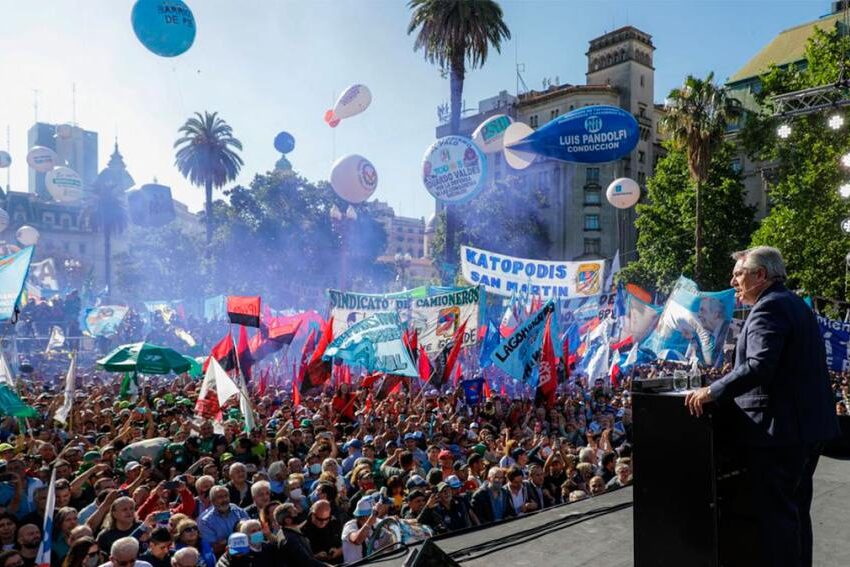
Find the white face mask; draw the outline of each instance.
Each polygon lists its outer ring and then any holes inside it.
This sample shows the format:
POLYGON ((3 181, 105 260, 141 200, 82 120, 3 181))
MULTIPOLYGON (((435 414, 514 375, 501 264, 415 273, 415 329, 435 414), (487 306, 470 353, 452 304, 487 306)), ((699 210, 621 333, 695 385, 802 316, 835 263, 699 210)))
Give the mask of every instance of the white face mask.
POLYGON ((302 490, 299 488, 294 489, 290 490, 290 498, 295 499, 300 499, 302 496, 302 490))

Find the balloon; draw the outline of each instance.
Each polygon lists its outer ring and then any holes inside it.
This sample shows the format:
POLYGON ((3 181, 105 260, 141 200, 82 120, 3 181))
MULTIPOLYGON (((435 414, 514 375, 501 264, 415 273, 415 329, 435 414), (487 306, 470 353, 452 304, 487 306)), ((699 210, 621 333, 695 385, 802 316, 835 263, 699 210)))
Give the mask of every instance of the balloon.
POLYGON ((339 97, 333 109, 326 111, 324 118, 325 122, 333 128, 337 126, 342 119, 349 118, 362 112, 370 105, 372 98, 371 91, 364 85, 356 84, 347 88, 339 97))
POLYGON ((427 149, 423 158, 423 183, 430 194, 436 199, 447 204, 455 204, 464 202, 475 196, 483 187, 486 176, 486 158, 479 148, 470 139, 460 136, 447 136, 437 140, 427 149))
POLYGON ((128 208, 132 222, 137 225, 149 227, 160 227, 172 221, 175 217, 173 201, 170 187, 157 184, 145 184, 139 188, 127 192, 128 208))
POLYGON ((290 153, 295 148, 295 141, 293 136, 287 132, 283 131, 276 135, 274 142, 274 146, 276 150, 283 154, 290 153))
POLYGON ((504 156, 507 164, 512 168, 516 170, 521 170, 526 168, 533 163, 536 158, 536 154, 528 152, 517 151, 508 146, 513 143, 524 139, 535 132, 528 124, 520 122, 515 122, 508 127, 503 134, 504 156))
POLYGON ((378 185, 378 176, 375 168, 369 160, 357 154, 351 154, 340 158, 333 164, 330 179, 331 184, 336 194, 346 201, 353 204, 361 203, 371 197, 378 185))
POLYGON ((0 168, 6 168, 10 166, 12 161, 11 157, 9 153, 5 151, 0 151, 0 168))
POLYGON ((523 139, 505 143, 505 147, 514 150, 526 151, 564 161, 584 163, 600 163, 618 160, 628 155, 635 147, 639 139, 639 127, 633 115, 618 107, 601 105, 595 105, 577 109, 554 119, 523 139))
POLYGON ((56 137, 63 139, 71 139, 73 132, 73 126, 69 124, 61 124, 56 126, 56 137))
POLYGON ((191 9, 181 0, 137 0, 132 9, 131 20, 134 33, 142 44, 153 53, 163 57, 175 57, 187 51, 193 44, 196 33, 195 21, 191 9))
POLYGON ((72 202, 79 201, 83 196, 83 181, 77 172, 67 167, 61 166, 53 169, 45 174, 45 186, 52 197, 59 202, 72 202))
POLYGON ((487 154, 493 154, 503 149, 503 135, 505 131, 513 122, 510 116, 504 114, 500 114, 491 117, 480 124, 472 134, 472 139, 481 150, 487 154))
POLYGON ((39 172, 44 173, 50 171, 55 167, 59 165, 59 159, 57 155, 52 149, 41 146, 33 146, 29 151, 26 157, 27 163, 34 169, 39 172))
POLYGON ((611 182, 606 191, 606 197, 610 204, 619 209, 626 209, 632 207, 638 202, 641 192, 640 187, 637 182, 629 178, 618 178, 611 182))
POLYGON ((33 227, 26 225, 19 227, 16 233, 16 240, 24 246, 29 246, 34 245, 38 242, 40 234, 38 230, 33 227))
POLYGON ((10 219, 8 213, 4 210, 0 208, 0 232, 4 231, 8 227, 10 219))

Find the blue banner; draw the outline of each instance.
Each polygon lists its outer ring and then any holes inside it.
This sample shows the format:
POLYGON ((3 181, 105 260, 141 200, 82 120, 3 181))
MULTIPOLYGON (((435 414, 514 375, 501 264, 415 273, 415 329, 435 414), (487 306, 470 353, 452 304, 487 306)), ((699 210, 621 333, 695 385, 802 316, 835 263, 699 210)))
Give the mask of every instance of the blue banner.
POLYGON ((86 308, 83 312, 80 323, 80 327, 83 333, 95 337, 107 337, 116 334, 122 322, 128 311, 128 307, 119 305, 105 305, 90 308, 86 308))
POLYGON ((15 309, 20 299, 24 284, 28 276, 32 256, 35 248, 30 246, 0 260, 0 320, 8 320, 14 315, 15 309))
POLYGON ((491 359, 495 365, 516 380, 526 383, 532 378, 540 356, 542 337, 548 315, 555 310, 554 302, 550 300, 538 311, 531 316, 516 329, 513 334, 503 341, 492 354, 491 359))
POLYGON ((848 352, 848 343, 850 343, 850 322, 841 322, 817 315, 818 322, 825 346, 828 367, 832 370, 838 372, 846 372, 850 371, 850 352, 848 352))
POLYGON ((663 352, 666 360, 676 359, 684 361, 695 355, 700 363, 707 366, 713 366, 722 359, 722 348, 733 312, 735 300, 733 289, 717 292, 699 292, 695 282, 684 277, 680 277, 664 307, 657 325, 641 346, 659 355, 663 352))
POLYGON ((481 345, 479 355, 479 365, 482 369, 487 367, 492 364, 491 356, 498 346, 501 339, 498 327, 492 320, 488 320, 487 325, 486 333, 481 345))
POLYGON ((223 320, 227 318, 226 301, 226 295, 218 295, 204 300, 204 318, 207 322, 223 320))
POLYGON ((483 392, 484 378, 476 378, 474 379, 463 380, 462 383, 466 404, 470 406, 477 406, 483 397, 483 392))
POLYGON ((377 312, 349 327, 333 340, 324 353, 323 360, 338 359, 352 366, 361 366, 372 372, 380 372, 409 377, 419 377, 418 371, 402 341, 403 332, 401 328, 399 314, 395 312, 377 312))

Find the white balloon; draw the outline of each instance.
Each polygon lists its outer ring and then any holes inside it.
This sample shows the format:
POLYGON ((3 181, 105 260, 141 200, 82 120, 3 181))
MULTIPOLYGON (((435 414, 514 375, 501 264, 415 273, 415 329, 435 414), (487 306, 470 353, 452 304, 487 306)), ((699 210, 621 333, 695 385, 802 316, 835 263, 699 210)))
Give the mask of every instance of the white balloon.
POLYGON ((4 231, 8 227, 10 219, 8 213, 4 210, 0 208, 0 232, 4 231))
POLYGON ((46 173, 45 178, 45 186, 52 197, 59 202, 72 202, 79 201, 84 196, 83 187, 83 181, 77 172, 70 168, 63 166, 59 166, 46 173))
POLYGON ((370 90, 364 85, 356 84, 347 88, 339 97, 333 109, 326 112, 325 116, 325 120, 331 127, 335 127, 340 120, 348 118, 363 112, 370 104, 372 100, 372 96, 370 90))
POLYGON ((16 239, 24 246, 29 246, 34 245, 38 242, 40 235, 37 229, 28 225, 24 225, 19 228, 16 233, 16 239))
POLYGON ((348 202, 354 204, 361 203, 373 195, 378 183, 378 176, 375 168, 369 160, 357 154, 351 154, 340 158, 333 164, 330 179, 331 184, 335 192, 342 198, 348 202))
POLYGON ((503 149, 503 137, 505 130, 514 122, 510 116, 504 114, 500 114, 491 117, 480 124, 472 134, 472 139, 479 148, 486 154, 493 154, 503 149))
POLYGON ((429 193, 440 202, 448 204, 456 204, 465 202, 473 198, 483 189, 486 179, 486 171, 487 161, 486 157, 471 139, 460 136, 446 136, 437 140, 427 149, 423 158, 422 171, 423 184, 429 193))
POLYGON ((41 146, 33 146, 28 153, 26 159, 30 167, 41 173, 45 173, 60 165, 58 156, 52 149, 41 146))
POLYGON ((606 191, 606 197, 610 204, 619 209, 626 209, 635 205, 639 200, 641 193, 640 187, 637 182, 629 178, 618 178, 611 182, 606 191))
POLYGON ((10 166, 12 161, 11 157, 9 153, 5 151, 0 151, 0 168, 6 168, 10 166))
POLYGON ((520 122, 514 122, 503 132, 502 142, 504 149, 503 153, 506 161, 510 167, 517 170, 521 170, 530 166, 536 158, 536 154, 529 152, 518 151, 510 149, 508 145, 519 141, 523 139, 534 132, 532 128, 524 123, 520 122))
POLYGON ((56 137, 63 139, 71 139, 73 132, 73 126, 70 124, 61 124, 56 127, 56 137))

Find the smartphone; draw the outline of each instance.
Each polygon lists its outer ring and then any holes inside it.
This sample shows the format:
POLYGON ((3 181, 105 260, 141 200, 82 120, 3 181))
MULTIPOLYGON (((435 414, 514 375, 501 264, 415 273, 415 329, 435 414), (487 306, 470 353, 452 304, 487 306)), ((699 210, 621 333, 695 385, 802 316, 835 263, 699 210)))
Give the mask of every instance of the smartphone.
POLYGON ((161 512, 156 512, 154 518, 157 525, 167 525, 171 517, 171 513, 168 511, 163 511, 161 512))
POLYGON ((173 481, 167 481, 163 483, 163 488, 167 489, 168 490, 175 490, 179 488, 179 482, 175 480, 171 480, 173 481))

